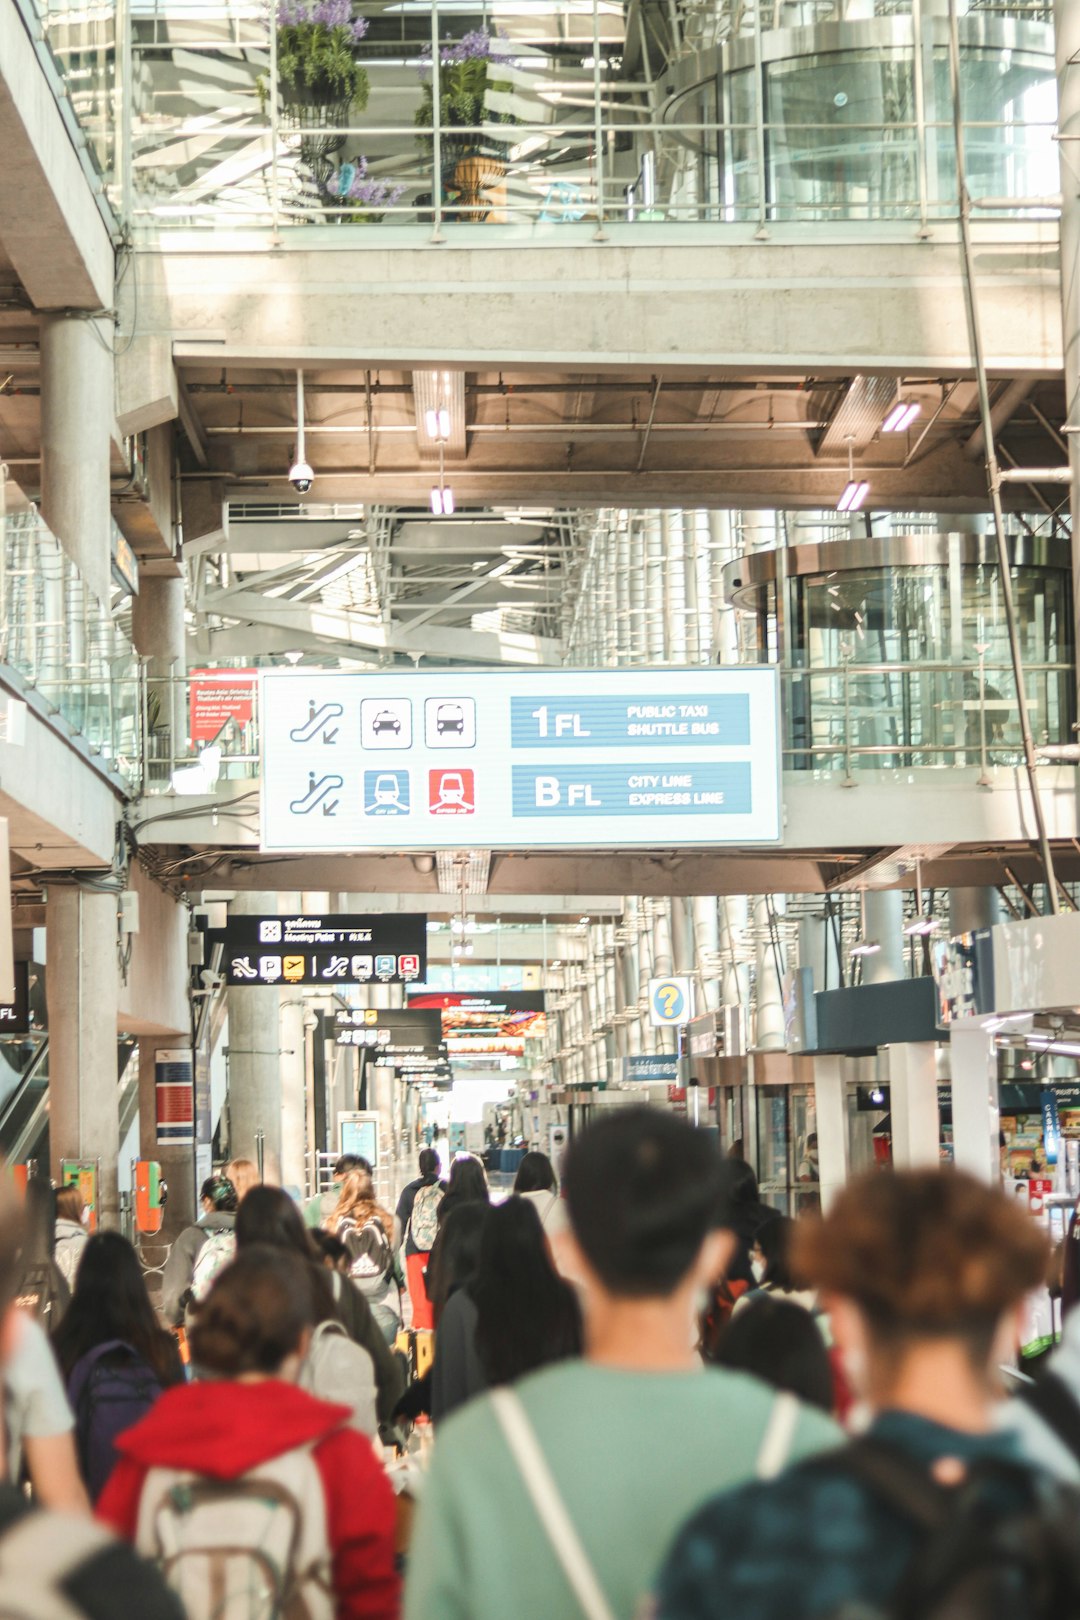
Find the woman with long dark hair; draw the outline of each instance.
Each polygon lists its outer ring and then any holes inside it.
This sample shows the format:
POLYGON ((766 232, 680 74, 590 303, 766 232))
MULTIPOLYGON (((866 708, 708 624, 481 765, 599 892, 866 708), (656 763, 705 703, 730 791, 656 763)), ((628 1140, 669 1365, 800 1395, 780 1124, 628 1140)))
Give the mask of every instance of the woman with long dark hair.
POLYGON ((94 1501, 113 1472, 116 1436, 143 1416, 166 1388, 184 1381, 184 1370, 175 1338, 161 1327, 150 1302, 142 1270, 133 1246, 117 1232, 103 1231, 88 1238, 79 1265, 73 1297, 53 1341, 75 1419, 80 1472, 94 1501))
POLYGON ((580 1312, 574 1290, 553 1270, 538 1214, 527 1199, 513 1197, 487 1211, 480 1231, 477 1264, 472 1278, 450 1296, 442 1315, 433 1370, 432 1417, 437 1423, 485 1388, 513 1382, 547 1364, 581 1354, 583 1340, 580 1312))

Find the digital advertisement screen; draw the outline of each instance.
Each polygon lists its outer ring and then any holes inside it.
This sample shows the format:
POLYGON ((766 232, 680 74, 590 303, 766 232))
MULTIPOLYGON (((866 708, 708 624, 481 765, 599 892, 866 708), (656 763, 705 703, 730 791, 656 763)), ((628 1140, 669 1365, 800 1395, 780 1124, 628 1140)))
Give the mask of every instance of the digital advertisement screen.
POLYGON ((546 1035, 545 995, 541 992, 518 992, 508 996, 475 995, 464 992, 422 992, 409 997, 409 1008, 438 1008, 441 1012, 443 1037, 450 1057, 524 1057, 526 1042, 540 1040, 546 1035))
POLYGON ((762 667, 685 669, 386 672, 264 671, 261 678, 262 758, 261 848, 275 851, 475 848, 590 848, 768 844, 781 838, 778 686, 775 668, 762 667))

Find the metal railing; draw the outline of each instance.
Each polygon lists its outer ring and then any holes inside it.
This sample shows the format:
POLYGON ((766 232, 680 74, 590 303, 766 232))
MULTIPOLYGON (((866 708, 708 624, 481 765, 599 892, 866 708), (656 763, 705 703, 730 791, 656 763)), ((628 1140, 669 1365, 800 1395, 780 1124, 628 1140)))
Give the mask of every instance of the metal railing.
POLYGON ((36 694, 51 715, 59 717, 124 785, 133 790, 138 786, 141 763, 141 672, 136 652, 106 605, 87 588, 79 572, 36 509, 14 485, 7 484, 0 521, 0 665, 13 672, 25 688, 36 694))
MULTIPOLYGON (((85 93, 97 109, 106 85, 120 114, 120 146, 106 171, 117 211, 136 228, 282 229, 321 224, 359 243, 378 244, 378 227, 421 226, 440 236, 478 223, 543 230, 645 223, 929 222, 959 213, 947 86, 941 74, 944 11, 938 0, 837 0, 671 7, 638 77, 625 74, 629 42, 622 10, 607 0, 562 0, 511 19, 511 38, 470 31, 456 10, 366 15, 363 0, 340 3, 368 32, 349 46, 357 72, 348 90, 312 89, 297 72, 296 17, 308 15, 308 0, 279 0, 272 11, 260 1, 134 0, 117 14, 119 65, 112 80, 94 66, 85 93), (462 92, 462 52, 470 50, 477 79, 462 92)), ((964 16, 965 114, 973 195, 1015 204, 1017 214, 1051 213, 1058 182, 1053 48, 1047 4, 984 0, 964 16)))
MULTIPOLYGON (((988 781, 991 766, 1022 766, 1024 758, 1011 665, 1004 663, 850 663, 834 666, 781 672, 784 699, 783 764, 785 770, 842 772, 846 781, 854 781, 854 772, 925 767, 980 767, 980 781, 988 781)), ((1074 666, 1063 663, 1035 663, 1025 667, 1025 686, 1037 747, 1072 742, 1074 666)))
MULTIPOLYGON (((782 670, 784 771, 842 772, 849 781, 859 772, 919 768, 974 768, 988 780, 991 768, 1023 764, 1011 668, 1007 663, 862 663, 850 662, 833 667, 782 670)), ((256 783, 260 774, 260 726, 258 686, 254 671, 221 669, 183 677, 148 677, 143 777, 147 794, 236 797, 232 783, 256 783)), ((1072 742, 1074 666, 1062 662, 1029 664, 1024 673, 1037 746, 1072 742)))

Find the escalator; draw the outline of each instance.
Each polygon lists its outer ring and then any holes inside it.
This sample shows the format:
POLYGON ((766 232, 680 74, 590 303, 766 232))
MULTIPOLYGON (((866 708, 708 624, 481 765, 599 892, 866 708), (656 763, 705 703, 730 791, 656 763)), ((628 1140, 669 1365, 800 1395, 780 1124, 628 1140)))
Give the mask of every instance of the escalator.
MULTIPOLYGON (((10 1164, 23 1164, 33 1160, 46 1167, 50 1164, 51 1147, 49 1132, 49 1041, 45 1034, 16 1041, 0 1040, 0 1156, 10 1164)), ((138 1108, 139 1099, 137 1042, 128 1037, 118 1041, 118 1105, 119 1143, 125 1140, 138 1108)))

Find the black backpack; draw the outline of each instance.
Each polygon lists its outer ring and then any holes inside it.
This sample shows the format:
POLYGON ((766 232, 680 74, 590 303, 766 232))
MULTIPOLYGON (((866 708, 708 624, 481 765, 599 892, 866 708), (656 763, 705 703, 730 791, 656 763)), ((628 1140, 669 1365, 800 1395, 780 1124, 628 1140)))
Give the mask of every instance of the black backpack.
POLYGON ((68 1380, 68 1394, 76 1422, 76 1440, 80 1469, 92 1500, 95 1504, 110 1477, 116 1462, 115 1442, 120 1435, 140 1420, 162 1394, 162 1385, 156 1373, 131 1345, 117 1339, 100 1344, 77 1361, 68 1380))
POLYGON ((51 1335, 55 1333, 70 1302, 70 1288, 54 1259, 31 1261, 25 1265, 17 1286, 15 1304, 35 1318, 46 1332, 51 1335))
POLYGON ((918 1531, 918 1547, 895 1592, 882 1604, 848 1604, 833 1612, 828 1620, 1062 1620, 1080 1615, 1080 1493, 1031 1466, 997 1459, 971 1463, 961 1484, 941 1486, 921 1463, 885 1442, 864 1437, 837 1454, 834 1467, 855 1478, 918 1531), (997 1513, 994 1505, 1011 1501, 1022 1505, 997 1513))

